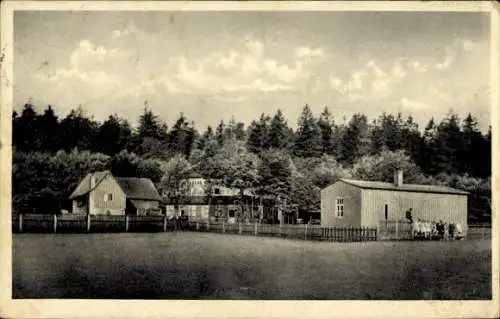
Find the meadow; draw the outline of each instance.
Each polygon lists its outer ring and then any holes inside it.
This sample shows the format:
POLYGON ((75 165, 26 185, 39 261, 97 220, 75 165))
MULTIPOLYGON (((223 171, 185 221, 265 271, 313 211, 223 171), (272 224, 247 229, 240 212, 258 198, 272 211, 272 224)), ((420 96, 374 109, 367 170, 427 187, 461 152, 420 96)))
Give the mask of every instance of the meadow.
POLYGON ((469 299, 484 300, 491 299, 491 240, 472 240, 448 242, 387 241, 352 243, 311 242, 286 239, 189 232, 169 232, 165 233, 73 234, 13 234, 13 298, 181 299, 224 299, 281 300, 301 299, 310 300, 404 300, 427 299, 446 300, 469 299))

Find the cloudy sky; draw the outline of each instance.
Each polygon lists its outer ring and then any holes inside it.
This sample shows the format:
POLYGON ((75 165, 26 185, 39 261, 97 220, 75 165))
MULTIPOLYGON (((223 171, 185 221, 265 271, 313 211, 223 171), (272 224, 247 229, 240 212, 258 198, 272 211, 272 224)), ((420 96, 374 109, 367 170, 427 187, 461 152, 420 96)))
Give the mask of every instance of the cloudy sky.
POLYGON ((59 116, 65 116, 70 109, 81 105, 88 114, 101 121, 113 112, 135 123, 144 106, 144 101, 170 125, 182 112, 201 129, 232 117, 247 123, 264 112, 272 114, 279 108, 283 110, 290 124, 295 126, 301 109, 307 102, 318 116, 325 105, 330 108, 338 122, 356 112, 364 112, 371 120, 383 111, 413 115, 422 126, 432 116, 440 119, 452 108, 462 117, 470 110, 484 128, 490 121, 489 86, 489 15, 482 13, 349 12, 38 12, 20 11, 14 15, 14 101, 17 109, 29 100, 42 109, 47 104, 53 104, 59 116))

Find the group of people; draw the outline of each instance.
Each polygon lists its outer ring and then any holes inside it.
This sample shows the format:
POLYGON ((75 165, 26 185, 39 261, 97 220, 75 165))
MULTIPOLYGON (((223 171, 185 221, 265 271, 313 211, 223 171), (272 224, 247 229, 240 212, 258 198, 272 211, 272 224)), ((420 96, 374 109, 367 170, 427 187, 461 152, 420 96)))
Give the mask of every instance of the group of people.
POLYGON ((463 231, 461 225, 458 223, 446 223, 441 220, 437 222, 418 219, 415 222, 412 217, 412 210, 411 208, 406 212, 406 217, 409 221, 411 225, 412 235, 413 238, 434 239, 447 239, 451 240, 463 238, 463 231))

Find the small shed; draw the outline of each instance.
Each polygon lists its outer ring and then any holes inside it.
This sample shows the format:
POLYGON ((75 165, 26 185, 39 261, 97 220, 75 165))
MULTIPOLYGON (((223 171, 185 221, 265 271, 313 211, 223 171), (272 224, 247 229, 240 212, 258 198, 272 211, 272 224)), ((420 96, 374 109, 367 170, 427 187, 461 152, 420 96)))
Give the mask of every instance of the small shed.
POLYGON ((107 215, 143 215, 153 213, 161 213, 160 203, 162 200, 157 190, 151 180, 146 178, 126 177, 116 177, 112 175, 110 171, 90 173, 81 181, 69 198, 73 201, 72 212, 76 214, 107 215))
POLYGON ((328 227, 342 226, 369 227, 376 227, 380 221, 400 220, 405 219, 407 211, 412 207, 412 216, 414 220, 420 219, 430 221, 437 221, 441 220, 448 223, 460 223, 466 230, 467 224, 467 192, 449 187, 427 185, 403 184, 403 171, 395 170, 393 183, 345 179, 340 179, 335 183, 321 190, 321 225, 328 227))

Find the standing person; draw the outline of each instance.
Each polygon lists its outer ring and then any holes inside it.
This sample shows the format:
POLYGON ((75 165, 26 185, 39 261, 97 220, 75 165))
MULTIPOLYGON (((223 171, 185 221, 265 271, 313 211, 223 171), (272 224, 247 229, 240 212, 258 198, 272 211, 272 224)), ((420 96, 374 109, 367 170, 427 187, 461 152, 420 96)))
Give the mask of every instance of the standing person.
POLYGON ((437 230, 439 235, 441 239, 444 239, 445 227, 445 226, 442 220, 440 220, 437 225, 437 230))
POLYGON ((455 235, 455 225, 454 223, 450 223, 449 226, 448 232, 449 236, 449 239, 452 240, 454 239, 455 235))
POLYGON ((409 208, 409 210, 407 210, 406 214, 406 218, 411 224, 413 223, 412 212, 412 208, 409 208))

